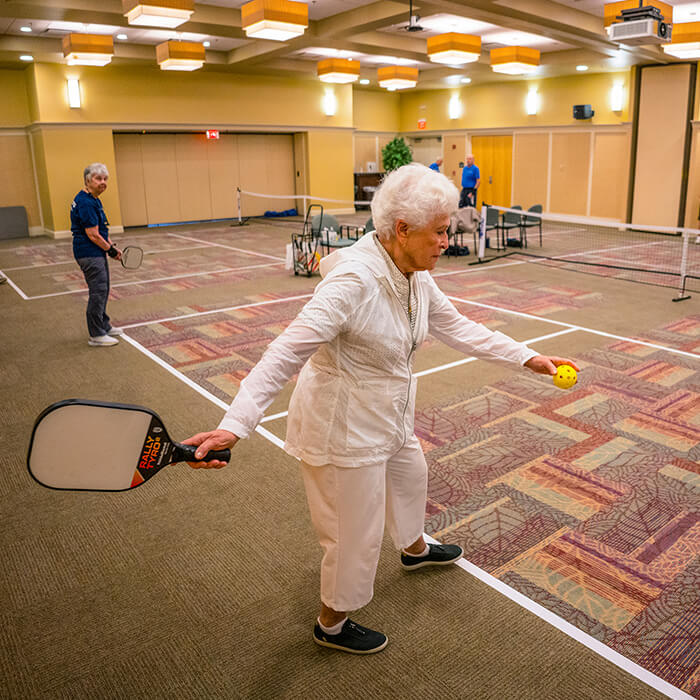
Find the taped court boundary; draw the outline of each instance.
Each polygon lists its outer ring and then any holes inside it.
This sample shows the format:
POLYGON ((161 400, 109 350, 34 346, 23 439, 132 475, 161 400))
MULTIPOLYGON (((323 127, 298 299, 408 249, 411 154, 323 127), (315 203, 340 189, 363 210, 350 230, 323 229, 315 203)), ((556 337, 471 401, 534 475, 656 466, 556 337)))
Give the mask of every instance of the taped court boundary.
MULTIPOLYGON (((462 557, 456 564, 462 569, 501 594, 616 666, 620 668, 647 685, 675 700, 694 700, 691 696, 665 681, 602 643, 573 625, 489 574, 462 557)), ((140 352, 151 359, 168 372, 208 400, 225 411, 228 407, 227 403, 218 398, 174 368, 126 334, 121 337, 140 352)), ((284 442, 259 424, 255 431, 276 446, 283 450, 284 442)), ((424 532, 426 540, 433 543, 439 542, 424 532)), ((572 328, 561 333, 585 329, 572 328)))
MULTIPOLYGON (((210 275, 211 276, 228 272, 234 272, 260 268, 274 267, 283 264, 280 262, 274 263, 264 263, 240 267, 220 269, 195 273, 189 273, 146 280, 138 280, 114 284, 110 286, 111 289, 137 285, 144 285, 159 282, 210 275)), ((87 292, 89 288, 85 287, 80 289, 49 293, 41 295, 27 296, 23 293, 20 295, 26 300, 34 300, 76 294, 83 294, 87 292)), ((19 288, 12 282, 13 288, 19 292, 19 288)), ((8 278, 8 282, 12 281, 8 278)))
MULTIPOLYGON (((45 263, 41 263, 33 265, 28 265, 2 268, 2 272, 5 272, 38 269, 47 267, 71 264, 75 266, 76 262, 74 258, 70 258, 70 259, 58 262, 45 263)), ((208 244, 201 244, 203 245, 185 246, 177 248, 154 250, 144 250, 144 255, 165 254, 175 252, 213 247, 208 244)))

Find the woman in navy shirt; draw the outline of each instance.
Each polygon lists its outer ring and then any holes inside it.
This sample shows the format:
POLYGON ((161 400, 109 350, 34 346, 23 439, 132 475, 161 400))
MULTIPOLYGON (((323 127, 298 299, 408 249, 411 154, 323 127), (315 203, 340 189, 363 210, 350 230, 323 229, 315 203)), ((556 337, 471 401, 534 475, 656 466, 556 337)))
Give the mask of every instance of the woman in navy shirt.
POLYGON ((118 344, 117 336, 122 334, 122 330, 111 325, 106 309, 110 286, 107 255, 118 260, 121 259, 121 252, 109 239, 108 222, 99 197, 105 191, 109 174, 105 165, 101 163, 93 163, 85 168, 84 173, 85 186, 72 201, 70 214, 74 256, 84 275, 89 291, 89 295, 86 314, 89 336, 88 344, 92 346, 109 346, 118 344))

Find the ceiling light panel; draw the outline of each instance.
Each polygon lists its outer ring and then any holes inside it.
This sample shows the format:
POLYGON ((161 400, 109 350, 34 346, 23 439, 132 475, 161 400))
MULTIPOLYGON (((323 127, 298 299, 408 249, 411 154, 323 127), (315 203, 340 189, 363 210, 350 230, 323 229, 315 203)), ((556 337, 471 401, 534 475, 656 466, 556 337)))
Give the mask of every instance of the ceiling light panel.
POLYGON ((501 30, 494 32, 490 32, 482 35, 482 42, 485 44, 499 44, 505 46, 522 46, 540 49, 545 51, 550 50, 557 50, 567 48, 571 48, 567 44, 542 36, 519 31, 507 30, 501 30))
POLYGON ((194 0, 146 0, 142 2, 135 0, 122 0, 122 6, 123 12, 130 25, 141 26, 152 26, 168 28, 175 28, 188 21, 194 10, 194 0))

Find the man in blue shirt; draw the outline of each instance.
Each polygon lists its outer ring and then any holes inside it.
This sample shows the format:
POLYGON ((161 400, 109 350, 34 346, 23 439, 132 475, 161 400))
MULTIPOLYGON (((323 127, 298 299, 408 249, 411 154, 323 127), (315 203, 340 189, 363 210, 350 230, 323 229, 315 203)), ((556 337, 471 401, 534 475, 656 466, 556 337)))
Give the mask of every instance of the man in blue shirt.
POLYGON ((121 251, 115 247, 109 237, 108 222, 99 197, 105 191, 109 175, 106 166, 101 163, 93 163, 85 168, 84 173, 85 186, 72 201, 70 214, 74 256, 83 273, 88 287, 89 293, 86 315, 89 337, 88 344, 92 346, 109 346, 118 344, 117 336, 122 334, 122 330, 111 325, 106 309, 110 289, 109 270, 106 256, 121 260, 121 251))
POLYGON ((460 196, 459 207, 476 206, 477 202, 477 192, 480 182, 480 172, 478 167, 474 165, 474 158, 473 154, 468 154, 466 160, 466 165, 462 171, 462 190, 460 196))
POLYGON ((437 158, 435 162, 431 163, 429 166, 429 168, 437 172, 440 172, 440 167, 443 163, 443 159, 441 158, 437 158))

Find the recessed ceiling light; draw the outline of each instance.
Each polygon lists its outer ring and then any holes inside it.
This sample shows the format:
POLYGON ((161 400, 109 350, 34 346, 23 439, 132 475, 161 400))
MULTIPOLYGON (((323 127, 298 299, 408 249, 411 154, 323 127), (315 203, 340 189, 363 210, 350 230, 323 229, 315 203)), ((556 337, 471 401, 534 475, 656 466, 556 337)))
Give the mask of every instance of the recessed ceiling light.
POLYGON ((19 58, 22 61, 28 62, 32 62, 34 60, 32 55, 20 55, 19 58))
POLYGON ((464 78, 461 78, 460 82, 464 84, 468 84, 471 83, 471 78, 467 77, 462 77, 464 78))
POLYGON ((359 83, 363 85, 367 85, 370 84, 370 80, 368 79, 361 79, 360 78, 359 83))
POLYGON ((203 44, 204 47, 207 48, 211 46, 211 42, 209 41, 204 41, 203 44))
POLYGON ((118 34, 117 34, 116 38, 120 40, 127 40, 128 38, 129 37, 125 34, 122 33, 118 34))
POLYGON ((32 32, 32 30, 31 26, 21 26, 20 29, 21 32, 30 33, 32 32))
POLYGON ((576 68, 577 71, 587 71, 589 67, 586 65, 577 65, 576 68))

